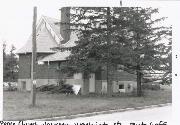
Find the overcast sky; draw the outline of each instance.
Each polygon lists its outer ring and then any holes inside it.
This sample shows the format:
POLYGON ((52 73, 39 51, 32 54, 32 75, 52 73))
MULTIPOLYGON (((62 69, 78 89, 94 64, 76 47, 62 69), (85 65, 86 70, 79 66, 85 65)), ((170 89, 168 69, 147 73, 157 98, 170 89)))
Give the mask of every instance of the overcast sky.
MULTIPOLYGON (((33 6, 37 5, 38 15, 38 19, 43 15, 59 19, 60 15, 59 9, 61 6, 74 5, 78 3, 73 3, 68 2, 71 0, 5 0, 1 2, 0 7, 0 14, 1 18, 0 23, 0 33, 1 41, 7 41, 5 42, 9 45, 14 44, 17 49, 21 48, 26 42, 32 31, 32 24, 33 10, 33 6), (67 2, 62 2, 65 1, 67 2)), ((161 7, 159 16, 165 16, 169 17, 166 22, 165 24, 171 24, 172 20, 171 19, 172 11, 166 7, 161 7)), ((91 2, 90 6, 94 4, 95 7, 97 5, 97 1, 96 3, 91 2)), ((85 3, 87 7, 89 4, 85 3)), ((106 0, 104 1, 108 1, 110 0, 106 0)), ((82 1, 81 4, 79 5, 82 5, 82 1)))
POLYGON ((0 13, 1 17, 0 26, 0 35, 2 40, 7 42, 8 45, 14 44, 17 49, 18 49, 24 45, 30 35, 32 31, 32 24, 33 10, 33 6, 36 5, 38 9, 38 20, 42 14, 43 15, 44 15, 56 18, 59 18, 59 10, 58 10, 60 6, 57 1, 52 0, 51 2, 44 2, 47 0, 4 0, 2 5, 1 3, 0 6, 0 13))

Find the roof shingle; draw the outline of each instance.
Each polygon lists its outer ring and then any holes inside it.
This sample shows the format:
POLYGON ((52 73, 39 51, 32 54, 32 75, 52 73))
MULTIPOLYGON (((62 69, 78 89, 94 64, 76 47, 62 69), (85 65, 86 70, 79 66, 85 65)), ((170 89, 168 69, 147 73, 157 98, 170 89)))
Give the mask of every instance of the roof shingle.
POLYGON ((61 61, 68 60, 66 58, 71 54, 70 51, 62 51, 64 52, 59 51, 55 53, 47 56, 40 60, 38 61, 42 62, 55 61, 61 61))

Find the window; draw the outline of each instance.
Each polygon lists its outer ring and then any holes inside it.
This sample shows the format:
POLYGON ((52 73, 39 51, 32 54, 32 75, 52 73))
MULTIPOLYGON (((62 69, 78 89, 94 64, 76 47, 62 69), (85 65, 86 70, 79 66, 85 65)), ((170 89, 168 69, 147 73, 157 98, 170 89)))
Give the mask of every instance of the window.
POLYGON ((119 89, 124 89, 124 84, 120 84, 119 87, 119 89))

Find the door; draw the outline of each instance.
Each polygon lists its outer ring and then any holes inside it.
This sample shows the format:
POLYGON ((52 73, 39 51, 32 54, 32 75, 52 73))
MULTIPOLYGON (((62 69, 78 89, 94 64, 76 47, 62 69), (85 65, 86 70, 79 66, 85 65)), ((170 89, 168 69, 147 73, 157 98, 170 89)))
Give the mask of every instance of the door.
POLYGON ((89 92, 93 92, 91 93, 95 92, 95 74, 93 73, 90 74, 89 83, 89 92))

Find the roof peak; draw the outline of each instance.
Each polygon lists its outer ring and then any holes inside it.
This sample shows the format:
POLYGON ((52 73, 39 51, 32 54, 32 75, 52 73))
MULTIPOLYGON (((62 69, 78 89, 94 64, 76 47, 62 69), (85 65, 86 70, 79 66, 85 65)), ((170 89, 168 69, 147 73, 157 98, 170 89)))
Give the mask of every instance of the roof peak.
POLYGON ((41 15, 41 18, 48 19, 56 20, 59 21, 59 19, 52 17, 47 16, 45 15, 41 15))
MULTIPOLYGON (((40 20, 39 21, 37 25, 37 34, 39 34, 37 38, 37 52, 38 52, 42 53, 41 52, 45 53, 43 52, 49 53, 53 53, 55 52, 51 50, 51 48, 56 47, 57 47, 60 42, 62 39, 62 38, 60 34, 59 26, 54 24, 56 23, 55 22, 59 21, 58 20, 54 18, 49 17, 42 15, 40 20), (45 26, 44 24, 43 22, 45 22, 45 26)), ((31 49, 32 51, 32 34, 31 34, 28 40, 24 46, 16 52, 19 53, 17 54, 32 52, 31 49)))

